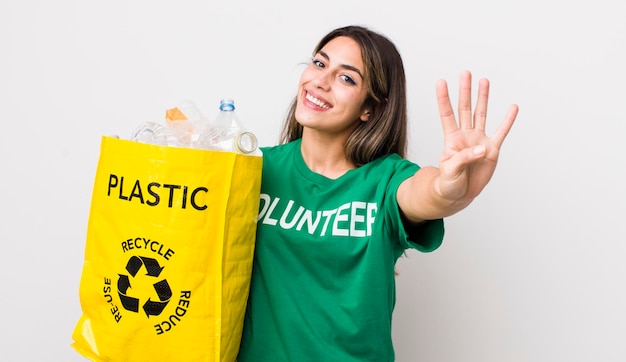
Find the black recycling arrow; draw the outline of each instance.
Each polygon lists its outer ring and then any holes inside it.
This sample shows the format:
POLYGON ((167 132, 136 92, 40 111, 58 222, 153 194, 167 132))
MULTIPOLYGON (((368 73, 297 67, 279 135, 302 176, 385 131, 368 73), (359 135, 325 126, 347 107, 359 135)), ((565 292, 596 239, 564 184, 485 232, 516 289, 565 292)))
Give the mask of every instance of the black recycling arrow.
POLYGON ((123 307, 127 310, 135 312, 138 312, 139 308, 139 299, 131 297, 126 295, 126 291, 131 287, 129 278, 127 275, 119 274, 118 285, 118 294, 123 307))
POLYGON ((162 302, 155 301, 151 301, 149 298, 143 306, 143 308, 147 316, 150 317, 150 315, 156 316, 160 314, 162 314, 161 313, 168 303, 168 301, 162 302))
POLYGON ((161 267, 156 259, 144 257, 140 257, 147 271, 147 275, 149 276, 158 277, 163 269, 165 267, 161 267))
MULTIPOLYGON (((172 295, 172 292, 166 279, 153 284, 155 290, 160 301, 153 301, 149 299, 143 306, 143 308, 149 318, 150 315, 159 315, 168 303, 172 295)), ((158 277, 164 268, 160 266, 157 260, 152 258, 137 256, 131 256, 126 266, 126 269, 134 279, 142 266, 145 266, 147 276, 154 277, 158 277)), ((123 307, 127 310, 135 312, 139 312, 139 299, 126 295, 127 291, 132 288, 129 275, 119 274, 118 284, 117 282, 119 296, 123 307)))
POLYGON ((153 301, 149 298, 143 306, 143 308, 147 316, 150 317, 150 315, 159 315, 163 310, 168 303, 172 295, 172 293, 167 280, 163 280, 158 282, 153 285, 156 292, 160 300, 161 301, 153 301))
POLYGON ((163 280, 158 282, 153 285, 156 292, 160 300, 161 301, 166 301, 170 299, 172 295, 172 292, 168 283, 166 279, 163 280))
POLYGON ((126 270, 134 277, 143 264, 142 260, 141 258, 136 256, 132 256, 129 260, 126 267, 126 270))
POLYGON ((119 274, 118 284, 117 284, 119 292, 125 294, 129 288, 131 288, 129 277, 127 275, 119 274))
POLYGON ((127 263, 126 270, 134 277, 137 273, 143 264, 145 266, 148 276, 158 277, 163 269, 165 267, 161 267, 156 259, 145 257, 136 256, 132 256, 127 263))

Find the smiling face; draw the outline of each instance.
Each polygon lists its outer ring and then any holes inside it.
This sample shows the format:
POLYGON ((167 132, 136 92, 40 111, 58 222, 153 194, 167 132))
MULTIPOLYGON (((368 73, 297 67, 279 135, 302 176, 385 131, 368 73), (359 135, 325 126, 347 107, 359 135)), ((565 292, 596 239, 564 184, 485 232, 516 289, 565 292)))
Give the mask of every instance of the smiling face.
POLYGON ((306 129, 313 130, 322 134, 347 137, 360 122, 367 121, 369 115, 364 105, 368 92, 364 80, 364 68, 360 46, 352 38, 341 36, 331 40, 315 55, 310 63, 301 75, 295 115, 296 119, 306 129))

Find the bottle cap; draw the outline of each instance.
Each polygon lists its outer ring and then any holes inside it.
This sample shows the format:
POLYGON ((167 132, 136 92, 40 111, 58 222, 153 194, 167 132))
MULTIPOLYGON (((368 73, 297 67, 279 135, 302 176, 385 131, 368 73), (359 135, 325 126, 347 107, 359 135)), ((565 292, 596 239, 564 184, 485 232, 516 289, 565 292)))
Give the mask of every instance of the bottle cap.
POLYGON ((234 111, 235 109, 234 102, 233 100, 229 98, 225 98, 220 101, 220 110, 223 111, 234 111))

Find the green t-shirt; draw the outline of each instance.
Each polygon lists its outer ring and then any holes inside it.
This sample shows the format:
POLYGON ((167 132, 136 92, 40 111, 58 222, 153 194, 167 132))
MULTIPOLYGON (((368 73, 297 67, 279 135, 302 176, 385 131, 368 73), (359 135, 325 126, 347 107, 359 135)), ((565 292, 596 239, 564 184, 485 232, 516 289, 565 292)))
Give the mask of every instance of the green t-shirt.
POLYGON ((400 183, 417 171, 420 167, 396 155, 389 155, 347 172, 337 179, 330 179, 311 171, 304 162, 300 150, 301 141, 297 140, 288 144, 263 149, 263 168, 261 198, 251 287, 238 362, 323 361, 394 361, 391 333, 392 312, 395 302, 395 263, 408 247, 428 252, 438 248, 443 238, 443 220, 428 221, 408 234, 403 225, 395 195, 400 183))

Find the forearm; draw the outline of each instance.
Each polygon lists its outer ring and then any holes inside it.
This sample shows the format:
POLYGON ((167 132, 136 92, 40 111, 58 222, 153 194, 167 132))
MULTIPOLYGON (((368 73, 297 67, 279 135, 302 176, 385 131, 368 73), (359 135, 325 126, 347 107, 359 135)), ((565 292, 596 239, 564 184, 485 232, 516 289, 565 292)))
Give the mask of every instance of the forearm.
POLYGON ((398 190, 398 204, 404 215, 407 219, 413 222, 418 222, 426 220, 432 220, 450 216, 460 211, 465 208, 472 202, 473 198, 469 198, 464 196, 456 198, 446 198, 440 191, 440 172, 438 168, 434 167, 424 167, 402 183, 398 190))

